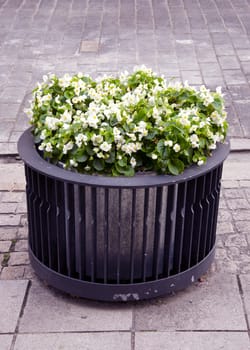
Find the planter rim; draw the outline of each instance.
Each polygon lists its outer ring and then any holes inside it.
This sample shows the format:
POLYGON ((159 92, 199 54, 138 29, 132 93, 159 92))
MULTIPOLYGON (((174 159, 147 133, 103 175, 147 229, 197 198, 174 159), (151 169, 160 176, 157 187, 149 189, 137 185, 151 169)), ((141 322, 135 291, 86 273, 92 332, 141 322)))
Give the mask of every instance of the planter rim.
POLYGON ((47 176, 55 178, 62 181, 84 185, 114 188, 128 188, 151 187, 175 184, 193 179, 210 171, 225 160, 229 153, 230 149, 230 144, 227 138, 224 144, 218 142, 216 150, 213 151, 212 156, 208 157, 206 164, 201 166, 193 165, 185 169, 183 173, 179 175, 168 175, 142 174, 138 174, 132 177, 128 177, 122 176, 116 177, 101 175, 91 175, 83 174, 63 169, 55 165, 48 162, 41 157, 37 151, 33 140, 33 136, 31 132, 32 126, 22 133, 18 141, 18 151, 21 158, 28 166, 47 176))

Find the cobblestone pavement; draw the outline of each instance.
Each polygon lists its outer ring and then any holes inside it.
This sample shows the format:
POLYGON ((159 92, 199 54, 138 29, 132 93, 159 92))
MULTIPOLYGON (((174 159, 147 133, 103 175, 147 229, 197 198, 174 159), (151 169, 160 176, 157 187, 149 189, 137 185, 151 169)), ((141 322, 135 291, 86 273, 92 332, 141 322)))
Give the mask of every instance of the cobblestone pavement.
POLYGON ((145 64, 169 78, 186 80, 195 85, 205 84, 211 88, 221 84, 225 92, 230 125, 231 144, 234 150, 250 151, 250 125, 249 118, 250 96, 250 0, 30 0, 0 0, 0 234, 0 350, 78 350, 93 349, 150 350, 154 348, 184 350, 250 349, 250 157, 248 152, 233 155, 225 167, 218 222, 216 258, 209 272, 200 281, 184 291, 172 296, 135 304, 122 304, 114 305, 71 298, 46 286, 37 279, 30 265, 27 250, 27 218, 25 202, 23 168, 21 163, 16 157, 16 141, 28 123, 23 111, 27 105, 34 85, 45 73, 52 72, 60 74, 82 71, 95 76, 102 73, 114 74, 125 69, 131 71, 135 65, 145 64))
POLYGON ((23 110, 29 99, 35 83, 47 72, 55 72, 59 74, 81 71, 95 75, 101 73, 113 73, 126 69, 131 70, 135 64, 146 64, 167 77, 186 80, 195 85, 205 84, 212 88, 218 85, 222 85, 226 94, 230 125, 230 135, 237 139, 242 138, 248 139, 241 147, 250 149, 250 126, 249 119, 250 97, 250 0, 75 0, 0 0, 0 117, 1 121, 0 142, 0 154, 9 154, 16 153, 16 141, 21 133, 28 125, 23 110))

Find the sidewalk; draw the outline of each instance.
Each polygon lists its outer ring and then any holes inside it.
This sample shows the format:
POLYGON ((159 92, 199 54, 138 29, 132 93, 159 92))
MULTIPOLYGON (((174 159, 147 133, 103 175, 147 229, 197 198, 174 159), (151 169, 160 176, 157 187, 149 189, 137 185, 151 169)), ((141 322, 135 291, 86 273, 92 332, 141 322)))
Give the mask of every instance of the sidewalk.
POLYGON ((141 350, 164 349, 185 350, 250 349, 250 123, 249 119, 250 101, 250 3, 246 0, 156 0, 40 0, 0 0, 0 222, 0 350, 69 350, 102 349, 141 350), (27 249, 27 219, 25 202, 23 166, 17 157, 16 142, 21 132, 29 126, 23 110, 27 105, 34 84, 47 72, 62 74, 81 71, 95 75, 102 73, 115 73, 121 70, 131 70, 135 64, 145 64, 170 78, 175 77, 195 85, 205 84, 211 88, 221 84, 226 94, 227 108, 229 117, 231 142, 233 150, 224 168, 217 235, 216 259, 208 273, 197 283, 185 290, 174 295, 138 303, 114 304, 94 302, 70 297, 46 286, 38 280, 29 264, 27 249))

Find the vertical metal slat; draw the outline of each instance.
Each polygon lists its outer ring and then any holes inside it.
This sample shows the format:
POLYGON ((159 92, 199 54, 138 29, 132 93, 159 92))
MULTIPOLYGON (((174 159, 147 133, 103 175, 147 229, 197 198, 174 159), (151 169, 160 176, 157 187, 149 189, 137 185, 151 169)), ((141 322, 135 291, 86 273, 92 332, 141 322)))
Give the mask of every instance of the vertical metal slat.
POLYGON ((176 208, 177 213, 176 218, 176 225, 175 229, 176 231, 174 247, 174 253, 173 270, 174 274, 179 273, 181 270, 182 255, 183 247, 183 237, 184 233, 185 215, 186 198, 187 190, 187 182, 185 182, 178 185, 177 210, 176 208))
POLYGON ((157 187, 156 192, 156 206, 155 217, 154 234, 154 238, 153 259, 153 278, 158 279, 159 270, 160 248, 160 241, 161 223, 161 219, 162 199, 162 193, 163 187, 157 187))

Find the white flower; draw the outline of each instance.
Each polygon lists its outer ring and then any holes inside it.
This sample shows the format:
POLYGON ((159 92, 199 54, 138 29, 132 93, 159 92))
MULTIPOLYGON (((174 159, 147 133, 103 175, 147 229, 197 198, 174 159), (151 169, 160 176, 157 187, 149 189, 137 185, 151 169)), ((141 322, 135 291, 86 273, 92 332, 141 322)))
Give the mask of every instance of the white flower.
POLYGON ((211 144, 209 147, 209 149, 213 150, 216 149, 216 144, 211 144))
POLYGON ((45 151, 48 152, 52 152, 53 149, 51 143, 49 142, 45 144, 45 151))
POLYGON ((99 119, 97 115, 89 115, 87 118, 87 122, 89 126, 95 129, 99 128, 98 127, 99 119))
POLYGON ((103 137, 102 135, 98 135, 94 134, 91 138, 91 140, 94 146, 98 146, 99 144, 103 142, 103 137))
POLYGON ((216 93, 220 95, 222 98, 224 95, 222 92, 222 88, 223 87, 219 86, 217 87, 216 88, 216 93))
POLYGON ((180 150, 181 149, 179 144, 177 142, 173 147, 174 150, 177 154, 180 150))
POLYGON ((199 146, 199 139, 197 135, 196 134, 192 134, 189 139, 190 139, 192 146, 192 148, 198 148, 199 146))
POLYGON ((73 104, 77 104, 79 101, 78 97, 73 97, 72 100, 73 104))
POLYGON ((38 149, 41 151, 43 151, 45 147, 45 143, 43 142, 39 145, 38 149))
POLYGON ((81 133, 79 134, 75 137, 75 140, 78 147, 81 147, 83 142, 84 144, 85 142, 85 145, 88 139, 87 136, 81 133))
POLYGON ((71 78, 69 74, 66 74, 62 77, 64 78, 59 79, 59 86, 63 88, 64 89, 68 87, 69 85, 70 87, 71 78))
POLYGON ((24 111, 30 119, 33 117, 33 110, 30 108, 26 108, 28 109, 24 109, 24 111))
POLYGON ((60 120, 65 123, 71 123, 72 119, 72 112, 67 110, 61 115, 61 116, 60 120))
POLYGON ((105 152, 109 152, 111 149, 112 148, 112 144, 110 144, 105 141, 106 142, 104 142, 100 145, 100 149, 105 152))
POLYGON ((166 146, 172 147, 173 145, 173 141, 171 140, 166 140, 164 143, 165 147, 166 146))
POLYGON ((58 104, 62 103, 60 101, 60 96, 58 94, 55 99, 55 102, 58 104))
POLYGON ((40 139, 43 140, 46 138, 47 134, 47 130, 45 129, 43 129, 40 135, 40 139))
POLYGON ((204 161, 203 160, 199 160, 197 163, 198 166, 200 166, 204 164, 204 161))
POLYGON ((102 152, 98 152, 97 155, 98 158, 104 158, 104 154, 102 152))
POLYGON ((70 165, 74 167, 77 167, 78 165, 78 164, 75 160, 71 159, 70 160, 70 165))
POLYGON ((67 152, 73 148, 73 143, 74 142, 70 141, 68 143, 63 146, 63 154, 67 154, 67 152))
POLYGON ((151 157, 153 160, 157 159, 159 157, 155 154, 152 154, 151 157))
POLYGON ((130 162, 131 166, 134 168, 136 165, 136 159, 133 157, 131 157, 130 162))
POLYGON ((48 128, 48 129, 52 130, 56 130, 58 127, 59 120, 56 118, 47 116, 45 120, 45 124, 48 128))

